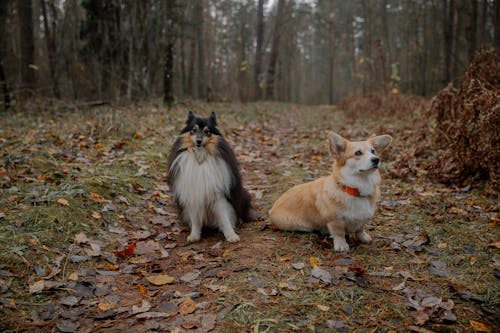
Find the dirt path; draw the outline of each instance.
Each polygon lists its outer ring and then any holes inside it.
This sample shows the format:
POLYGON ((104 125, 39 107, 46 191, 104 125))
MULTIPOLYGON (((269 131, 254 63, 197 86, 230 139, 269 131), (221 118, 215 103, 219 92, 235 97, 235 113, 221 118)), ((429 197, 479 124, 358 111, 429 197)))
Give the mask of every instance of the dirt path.
POLYGON ((177 224, 177 216, 164 181, 162 168, 148 170, 156 180, 150 189, 133 188, 143 199, 132 203, 122 196, 112 200, 96 197, 105 209, 98 213, 103 220, 100 238, 78 232, 60 267, 67 280, 57 282, 50 276, 30 282, 31 293, 50 293, 52 301, 32 308, 32 313, 23 313, 20 320, 4 317, 4 321, 14 330, 80 332, 138 332, 161 331, 183 332, 348 331, 384 332, 405 331, 493 331, 495 326, 495 308, 498 304, 498 250, 491 244, 498 240, 498 231, 492 221, 498 217, 498 207, 478 190, 451 188, 435 185, 418 178, 407 181, 391 178, 387 171, 393 151, 385 156, 383 195, 379 211, 370 225, 374 243, 367 245, 350 242, 353 250, 347 254, 336 254, 331 249, 331 241, 319 234, 281 232, 268 225, 267 210, 281 193, 291 186, 327 174, 330 163, 324 131, 333 127, 350 137, 361 137, 374 133, 388 132, 398 139, 398 124, 360 123, 331 108, 295 108, 278 117, 264 117, 244 125, 226 125, 225 131, 241 162, 245 181, 262 216, 263 220, 244 224, 238 232, 242 240, 236 244, 226 243, 221 233, 205 233, 200 243, 186 244, 187 228, 177 224), (106 217, 119 205, 126 212, 120 216, 124 224, 106 223, 106 217), (72 272, 65 268, 80 266, 72 272))

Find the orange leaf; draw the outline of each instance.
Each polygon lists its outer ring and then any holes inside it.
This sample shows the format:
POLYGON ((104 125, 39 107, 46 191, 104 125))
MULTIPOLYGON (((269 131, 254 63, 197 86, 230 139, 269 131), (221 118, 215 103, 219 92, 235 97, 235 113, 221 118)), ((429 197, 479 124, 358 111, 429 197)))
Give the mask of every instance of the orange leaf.
POLYGON ((473 328, 477 331, 482 332, 489 332, 492 330, 485 324, 477 321, 471 320, 470 323, 473 328))
POLYGON ((107 263, 103 265, 102 264, 102 268, 106 270, 112 271, 116 271, 119 270, 120 267, 118 265, 114 265, 110 263, 107 263))
POLYGON ((69 202, 65 199, 63 198, 61 198, 57 200, 57 204, 58 203, 65 206, 69 206, 69 202))
POLYGON ((182 315, 190 314, 194 312, 196 308, 196 303, 189 297, 188 297, 180 304, 179 309, 179 313, 182 315))
POLYGON ((96 193, 90 193, 89 198, 93 200, 94 201, 101 203, 105 202, 106 200, 100 195, 96 193))
POLYGON ((99 212, 93 211, 92 213, 92 217, 96 219, 100 219, 101 218, 101 214, 99 212))
POLYGON ((487 245, 489 247, 494 248, 492 247, 499 249, 500 249, 500 242, 493 242, 495 243, 491 243, 487 245))
POLYGON ((319 259, 316 257, 311 256, 309 259, 310 266, 314 268, 316 266, 319 264, 319 259))
POLYGON ((129 255, 133 254, 134 251, 136 247, 136 242, 133 242, 130 246, 123 250, 119 251, 114 251, 114 254, 120 257, 125 257, 129 255))
POLYGON ((143 284, 139 283, 137 283, 136 286, 140 293, 145 295, 147 294, 147 290, 143 284))

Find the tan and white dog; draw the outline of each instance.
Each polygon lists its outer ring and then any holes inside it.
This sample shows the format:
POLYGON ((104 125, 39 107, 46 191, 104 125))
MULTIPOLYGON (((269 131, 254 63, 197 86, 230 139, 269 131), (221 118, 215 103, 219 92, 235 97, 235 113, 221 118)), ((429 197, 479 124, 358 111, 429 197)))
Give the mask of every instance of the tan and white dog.
POLYGON ((354 233, 361 242, 368 243, 372 240, 370 236, 364 229, 365 225, 374 214, 376 202, 380 194, 379 186, 381 179, 379 171, 380 159, 375 155, 376 151, 381 151, 391 143, 392 139, 390 135, 384 135, 373 137, 365 141, 352 142, 333 132, 328 132, 328 138, 331 152, 334 158, 331 175, 316 180, 311 182, 295 186, 283 194, 275 203, 270 212, 271 223, 283 230, 298 231, 312 231, 317 230, 329 233, 333 239, 334 251, 348 251, 349 247, 345 238, 346 233, 354 233))

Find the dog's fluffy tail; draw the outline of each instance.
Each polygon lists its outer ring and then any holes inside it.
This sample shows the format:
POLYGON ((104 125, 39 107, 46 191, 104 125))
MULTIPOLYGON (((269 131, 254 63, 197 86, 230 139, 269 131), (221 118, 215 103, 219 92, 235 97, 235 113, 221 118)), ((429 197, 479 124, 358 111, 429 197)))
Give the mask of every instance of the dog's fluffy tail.
POLYGON ((224 138, 220 137, 218 143, 218 151, 221 158, 228 164, 231 174, 232 182, 228 198, 227 198, 235 210, 238 217, 240 219, 244 222, 253 221, 256 217, 255 210, 252 208, 251 197, 249 193, 244 189, 241 178, 239 164, 230 146, 224 138))

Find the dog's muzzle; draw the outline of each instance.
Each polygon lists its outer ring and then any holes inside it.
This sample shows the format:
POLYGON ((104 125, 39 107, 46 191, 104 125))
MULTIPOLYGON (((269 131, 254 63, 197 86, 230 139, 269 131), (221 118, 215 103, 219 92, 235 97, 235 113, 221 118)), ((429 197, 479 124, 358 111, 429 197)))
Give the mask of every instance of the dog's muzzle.
POLYGON ((372 164, 374 168, 378 168, 380 160, 378 157, 372 157, 371 160, 372 164))

